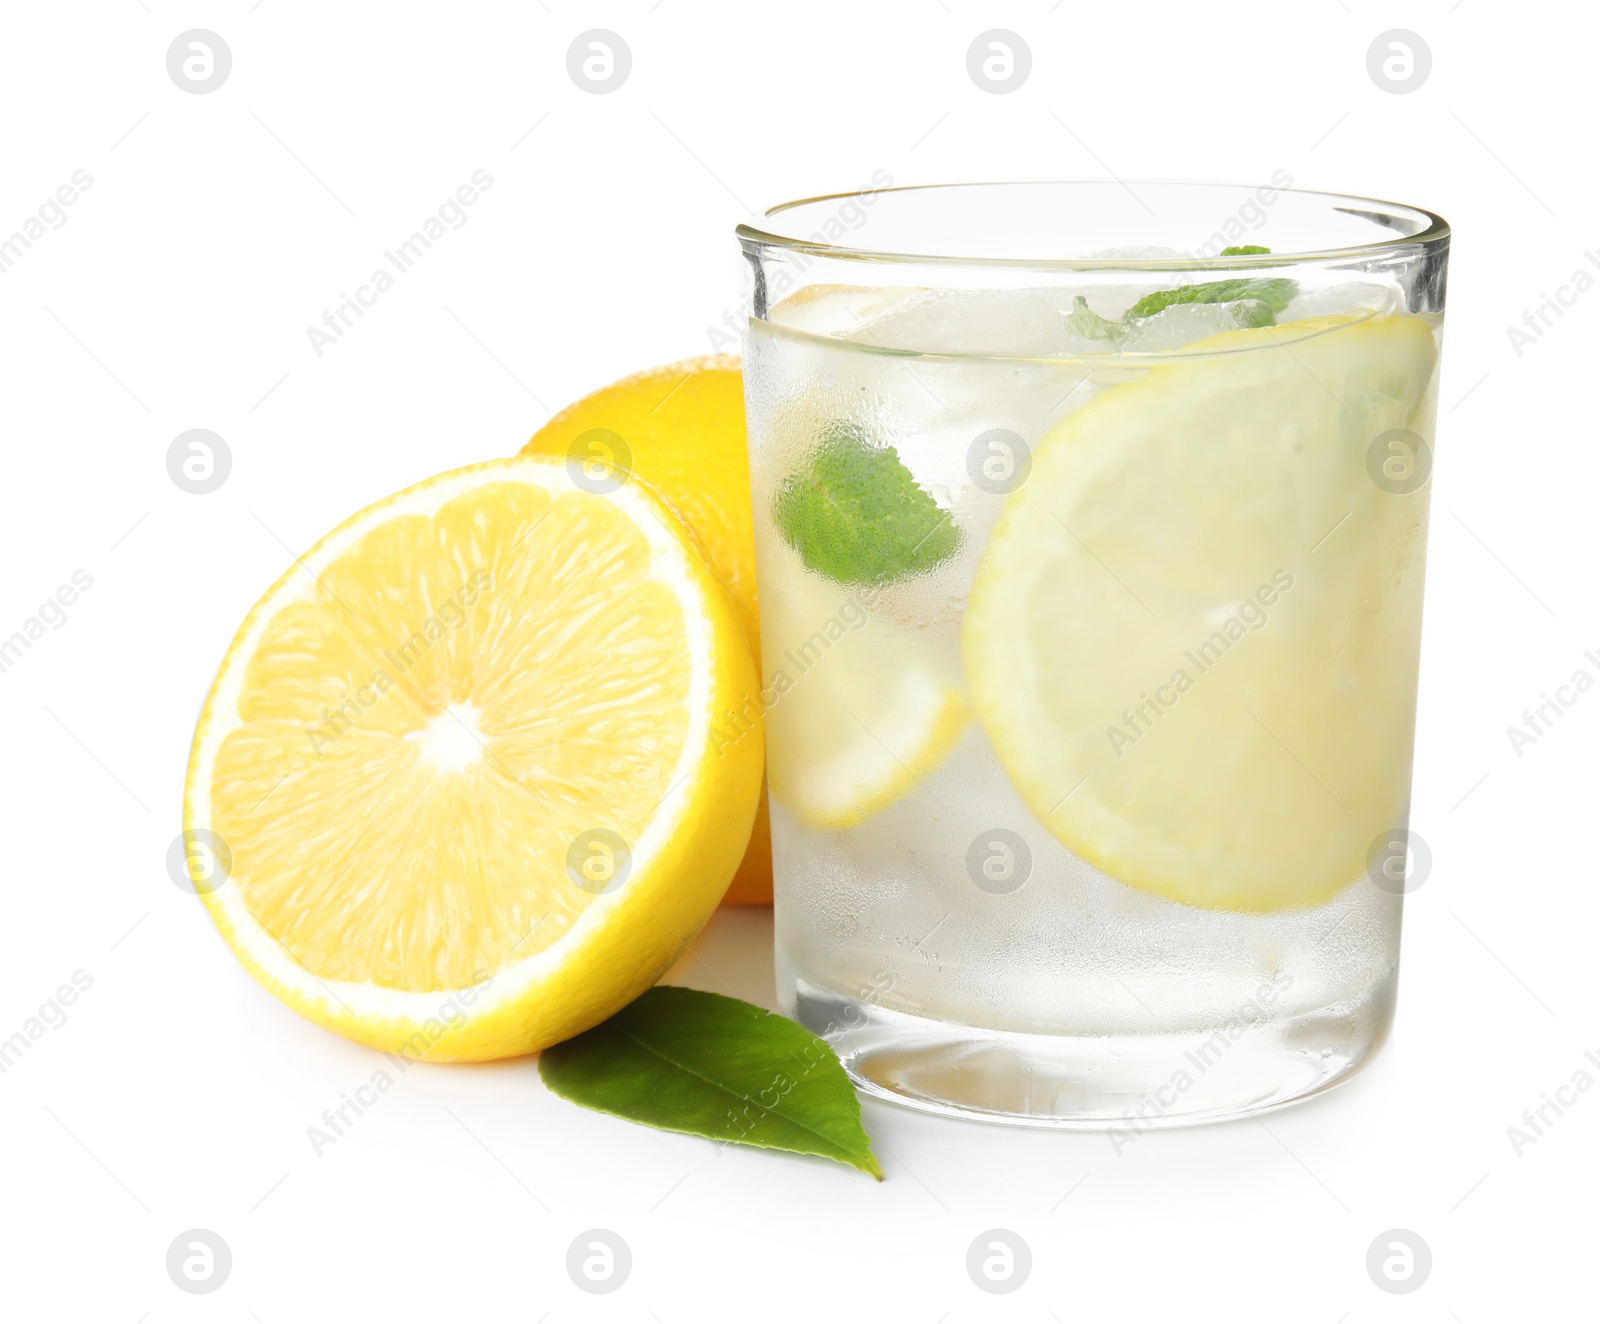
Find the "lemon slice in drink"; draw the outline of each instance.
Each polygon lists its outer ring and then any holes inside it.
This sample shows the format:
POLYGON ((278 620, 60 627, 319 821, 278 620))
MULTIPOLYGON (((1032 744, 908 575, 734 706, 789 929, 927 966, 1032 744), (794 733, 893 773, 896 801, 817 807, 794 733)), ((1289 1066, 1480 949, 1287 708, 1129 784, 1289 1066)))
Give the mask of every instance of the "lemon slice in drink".
POLYGON ((723 714, 748 709, 758 681, 735 609, 668 508, 637 481, 603 494, 576 489, 560 460, 521 457, 446 473, 367 508, 324 538, 266 593, 244 622, 225 657, 196 729, 184 802, 193 881, 234 954, 267 989, 311 1021, 378 1048, 436 1060, 479 1060, 532 1051, 592 1026, 653 984, 712 912, 745 850, 762 775, 759 710, 729 739, 723 714))
POLYGON ((1008 500, 974 580, 962 639, 972 699, 1004 767, 1036 817, 1066 845, 1118 881, 1194 906, 1259 912, 1314 906, 1359 877, 1373 838, 1403 822, 1408 805, 1427 492, 1391 493, 1368 476, 1369 447, 1393 428, 1430 435, 1436 346, 1430 326, 1416 318, 1338 316, 1217 335, 1132 383, 1109 389, 1061 422, 1036 448, 1029 481, 1008 500))
POLYGON ((840 584, 806 570, 798 557, 769 530, 757 548, 770 571, 764 578, 761 617, 769 781, 774 798, 812 828, 841 829, 857 825, 914 790, 919 779, 934 770, 958 739, 968 719, 968 707, 948 668, 939 666, 925 642, 871 612, 880 589, 840 584))

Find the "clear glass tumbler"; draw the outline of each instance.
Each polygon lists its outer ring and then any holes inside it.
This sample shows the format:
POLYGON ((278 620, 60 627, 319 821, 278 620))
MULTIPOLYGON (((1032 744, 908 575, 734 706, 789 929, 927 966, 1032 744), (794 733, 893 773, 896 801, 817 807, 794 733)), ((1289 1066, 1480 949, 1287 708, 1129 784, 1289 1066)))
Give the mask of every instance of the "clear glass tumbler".
POLYGON ((785 1008, 832 1043, 862 1089, 912 1106, 1003 1121, 1140 1131, 1284 1105, 1345 1079, 1380 1047, 1392 1018, 1404 890, 1419 635, 1448 228, 1437 215, 1394 203, 1269 187, 1083 181, 896 188, 792 202, 739 229, 750 295, 745 361, 776 885, 777 969, 785 1008))

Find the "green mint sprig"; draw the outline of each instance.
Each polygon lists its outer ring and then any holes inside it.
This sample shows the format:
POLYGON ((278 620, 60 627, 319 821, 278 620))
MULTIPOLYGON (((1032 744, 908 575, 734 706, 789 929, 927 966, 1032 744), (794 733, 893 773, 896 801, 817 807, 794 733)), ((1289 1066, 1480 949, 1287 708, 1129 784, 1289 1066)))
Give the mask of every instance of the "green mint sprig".
MULTIPOLYGON (((1299 293, 1298 281, 1279 277, 1246 277, 1193 284, 1147 294, 1134 303, 1118 321, 1104 318, 1089 308, 1085 296, 1075 296, 1072 310, 1065 315, 1069 331, 1081 338, 1119 343, 1141 322, 1172 306, 1196 304, 1232 304, 1240 327, 1271 326, 1299 293)), ((1223 256, 1257 255, 1271 252, 1261 245, 1244 245, 1223 249, 1223 256)))
POLYGON ((1202 283, 1148 294, 1136 302, 1124 316, 1124 320, 1143 319, 1174 305, 1228 303, 1249 300, 1265 303, 1275 315, 1283 311, 1298 293, 1298 282, 1285 278, 1244 278, 1202 283))

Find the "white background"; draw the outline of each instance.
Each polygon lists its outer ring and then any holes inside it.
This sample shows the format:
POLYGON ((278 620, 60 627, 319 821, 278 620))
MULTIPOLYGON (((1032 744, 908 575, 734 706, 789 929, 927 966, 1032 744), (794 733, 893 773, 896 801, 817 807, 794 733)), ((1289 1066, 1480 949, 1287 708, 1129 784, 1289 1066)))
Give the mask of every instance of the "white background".
MULTIPOLYGON (((0 279, 6 443, 0 636, 9 634, 79 568, 94 585, 0 680, 7 863, 0 940, 0 1038, 18 1029, 78 970, 93 986, 0 1077, 0 1312, 31 1321, 635 1320, 674 1324, 735 1319, 1485 1321, 1595 1317, 1593 1178, 1600 1153, 1600 1088, 1516 1155, 1506 1129, 1597 1055, 1594 690, 1518 758, 1505 729, 1600 649, 1594 566, 1596 292, 1518 356, 1506 331, 1600 248, 1591 142, 1596 24, 1589 7, 1500 3, 971 3, 964 1, 438 5, 111 1, 5 6, 0 44, 0 235, 15 229, 80 168, 94 184, 0 279), (1267 179, 1402 199, 1441 211, 1456 227, 1434 505, 1413 826, 1433 847, 1433 874, 1408 905, 1398 1026, 1378 1064, 1332 1097, 1257 1121, 1146 1136, 1117 1156, 1106 1138, 954 1124, 868 1102, 864 1112, 889 1176, 880 1186, 843 1167, 653 1132, 577 1109, 544 1093, 531 1060, 477 1068, 416 1067, 338 1143, 314 1157, 306 1130, 377 1067, 376 1056, 301 1022, 253 985, 166 871, 193 717, 235 624, 291 557, 356 508, 435 471, 510 452, 563 403, 626 372, 700 352, 739 290, 732 226, 753 206, 863 183, 879 168, 901 182, 1020 177, 1267 179), (494 179, 468 216, 320 359, 305 331, 479 168, 494 179), (632 1277, 610 1297, 581 1294, 564 1271, 568 1243, 592 1226, 615 1230, 633 1249, 632 1277), (1032 1278, 1008 1297, 979 1293, 964 1269, 968 1244, 992 1226, 1015 1230, 1033 1247, 1032 1278), (1417 1231, 1433 1249, 1432 1278, 1407 1297, 1380 1293, 1363 1268, 1369 1243, 1394 1226, 1417 1231), (986 94, 967 76, 967 46, 992 26, 1021 33, 1034 54, 1030 80, 1011 95, 986 94), (183 1295, 164 1270, 171 1240, 197 1226, 226 1238, 234 1269, 215 1295, 183 1295), (166 73, 167 46, 193 26, 220 32, 233 52, 232 76, 207 96, 182 92, 166 73), (194 497, 168 479, 166 447, 194 426, 226 438, 234 469, 220 491, 194 497), (619 91, 593 96, 567 77, 568 44, 597 26, 625 37, 634 68, 619 91), (1391 27, 1422 34, 1435 64, 1419 91, 1390 95, 1367 76, 1368 45, 1391 27)), ((769 917, 724 913, 674 977, 772 1004, 769 917)))

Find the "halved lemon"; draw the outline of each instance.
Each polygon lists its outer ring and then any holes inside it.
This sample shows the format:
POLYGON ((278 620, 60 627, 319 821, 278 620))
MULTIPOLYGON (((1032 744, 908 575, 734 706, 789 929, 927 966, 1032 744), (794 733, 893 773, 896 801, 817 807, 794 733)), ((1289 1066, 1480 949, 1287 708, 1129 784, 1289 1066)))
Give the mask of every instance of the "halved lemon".
POLYGON ((644 370, 592 392, 555 414, 531 438, 521 452, 611 465, 641 478, 663 496, 695 532, 713 570, 732 597, 753 652, 758 646, 757 597, 742 373, 738 356, 712 355, 644 370))
MULTIPOLYGON (((642 371, 594 391, 558 412, 525 445, 523 453, 568 458, 579 464, 610 464, 642 479, 665 498, 697 536, 712 571, 731 595, 752 652, 758 652, 757 599, 743 385, 739 358, 715 354, 642 371)), ((766 799, 763 794, 747 851, 724 900, 731 904, 771 905, 772 899, 771 841, 766 799)))
POLYGON ((1339 316, 1217 335, 1129 384, 1108 389, 1062 421, 1035 449, 1029 481, 1008 500, 974 579, 962 640, 973 702, 1005 769, 1036 817, 1066 845, 1118 881, 1194 906, 1262 912, 1317 905, 1360 876, 1375 836, 1403 825, 1408 807, 1426 526, 1426 490, 1387 491, 1368 470, 1374 443, 1400 429, 1430 437, 1437 351, 1432 328, 1420 318, 1339 316))
POLYGON ((307 1019, 377 1048, 435 1060, 482 1060, 532 1051, 592 1026, 646 989, 677 957, 717 904, 745 848, 762 775, 759 709, 730 736, 724 713, 749 708, 757 677, 734 608, 667 507, 639 482, 598 493, 577 488, 560 461, 521 457, 445 473, 367 508, 325 537, 267 592, 236 633, 197 725, 185 795, 185 836, 221 858, 221 871, 196 885, 223 936, 252 976, 307 1019))
POLYGON ((857 825, 907 794, 944 759, 963 731, 970 713, 950 667, 941 666, 926 641, 874 613, 877 589, 835 583, 804 568, 798 557, 769 530, 761 549, 770 566, 761 613, 769 779, 774 798, 811 827, 837 830, 857 825))

